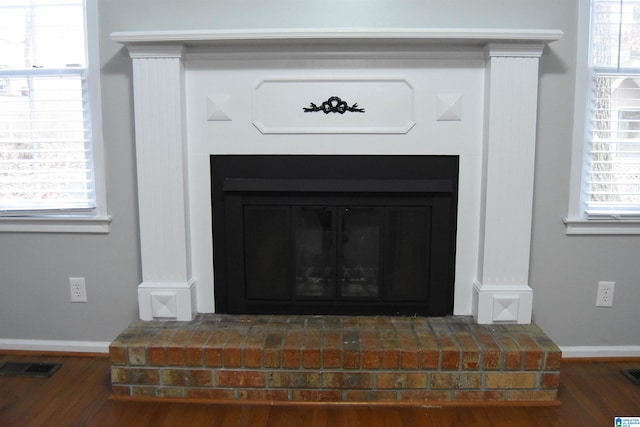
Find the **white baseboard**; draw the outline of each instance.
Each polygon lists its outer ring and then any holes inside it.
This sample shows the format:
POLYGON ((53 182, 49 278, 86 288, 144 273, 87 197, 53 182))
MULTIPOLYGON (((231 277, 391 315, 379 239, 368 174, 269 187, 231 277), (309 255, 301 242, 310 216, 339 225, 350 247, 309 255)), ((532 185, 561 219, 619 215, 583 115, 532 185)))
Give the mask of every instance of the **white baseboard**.
POLYGON ((640 358, 640 346, 560 346, 563 358, 640 358))
POLYGON ((86 341, 41 340, 15 339, 0 339, 0 350, 27 351, 59 352, 80 353, 108 353, 110 342, 86 341))

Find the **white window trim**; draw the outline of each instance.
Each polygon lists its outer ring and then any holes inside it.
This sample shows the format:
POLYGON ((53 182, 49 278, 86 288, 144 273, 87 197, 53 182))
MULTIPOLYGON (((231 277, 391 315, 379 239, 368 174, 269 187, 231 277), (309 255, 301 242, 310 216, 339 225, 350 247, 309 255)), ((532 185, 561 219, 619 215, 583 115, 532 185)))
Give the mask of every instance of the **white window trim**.
POLYGON ((589 104, 588 89, 591 83, 589 64, 589 49, 591 0, 578 0, 578 11, 577 46, 575 90, 573 140, 572 144, 570 185, 568 215, 563 219, 566 235, 635 235, 640 234, 640 218, 614 218, 596 217, 588 218, 585 213, 585 204, 583 199, 582 182, 585 174, 584 165, 584 159, 586 147, 586 128, 589 112, 589 104))
POLYGON ((85 215, 74 214, 70 215, 61 214, 55 215, 31 215, 23 217, 0 217, 0 232, 70 233, 107 234, 110 230, 111 217, 107 212, 106 190, 104 164, 104 147, 102 129, 101 93, 100 76, 98 0, 85 0, 86 8, 87 33, 88 79, 89 84, 88 89, 91 106, 90 112, 91 116, 93 162, 96 198, 96 207, 94 213, 85 215))

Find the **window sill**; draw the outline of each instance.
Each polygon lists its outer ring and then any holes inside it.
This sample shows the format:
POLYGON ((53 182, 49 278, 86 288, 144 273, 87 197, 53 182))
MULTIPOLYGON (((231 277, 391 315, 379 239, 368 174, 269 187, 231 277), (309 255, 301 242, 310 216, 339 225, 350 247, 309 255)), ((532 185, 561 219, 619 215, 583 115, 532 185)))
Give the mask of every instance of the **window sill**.
POLYGON ((102 216, 100 217, 9 217, 0 218, 0 233, 72 233, 95 234, 108 234, 110 231, 111 216, 102 216))
POLYGON ((566 235, 640 235, 640 220, 592 220, 576 219, 578 220, 564 218, 565 230, 566 235))

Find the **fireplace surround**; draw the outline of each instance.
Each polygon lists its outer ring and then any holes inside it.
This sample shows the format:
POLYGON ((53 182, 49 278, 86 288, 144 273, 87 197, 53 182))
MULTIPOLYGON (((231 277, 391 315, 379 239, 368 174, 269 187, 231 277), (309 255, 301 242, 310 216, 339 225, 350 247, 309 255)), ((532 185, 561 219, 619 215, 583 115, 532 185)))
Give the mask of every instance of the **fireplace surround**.
POLYGON ((562 37, 558 30, 452 29, 392 29, 358 30, 241 30, 124 32, 112 34, 112 39, 127 46, 133 62, 133 88, 134 92, 142 277, 137 293, 141 319, 190 320, 197 314, 215 311, 212 221, 209 156, 217 154, 394 155, 456 155, 460 160, 453 314, 473 315, 479 323, 530 323, 533 291, 528 282, 536 129, 538 62, 546 45, 562 37), (325 102, 339 112, 305 112, 325 102), (347 104, 331 104, 335 95, 347 104), (364 111, 346 112, 343 105, 364 111))
POLYGON ((444 316, 453 313, 458 162, 457 156, 389 156, 213 155, 211 159, 216 313, 377 315, 388 314, 444 316))

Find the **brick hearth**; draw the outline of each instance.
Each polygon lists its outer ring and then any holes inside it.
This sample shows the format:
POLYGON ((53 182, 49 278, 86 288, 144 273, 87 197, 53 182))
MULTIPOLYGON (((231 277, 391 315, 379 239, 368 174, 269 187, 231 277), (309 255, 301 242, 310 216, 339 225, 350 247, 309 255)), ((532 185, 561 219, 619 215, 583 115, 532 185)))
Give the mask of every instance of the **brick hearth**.
POLYGON ((559 348, 535 325, 479 325, 470 317, 427 318, 423 317, 271 316, 206 314, 189 322, 137 321, 124 331, 110 346, 112 395, 119 398, 170 398, 225 401, 279 402, 404 402, 408 403, 517 402, 551 403, 556 401, 561 357, 559 348))

